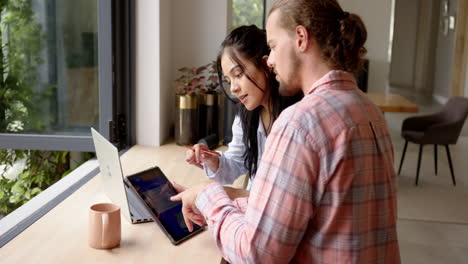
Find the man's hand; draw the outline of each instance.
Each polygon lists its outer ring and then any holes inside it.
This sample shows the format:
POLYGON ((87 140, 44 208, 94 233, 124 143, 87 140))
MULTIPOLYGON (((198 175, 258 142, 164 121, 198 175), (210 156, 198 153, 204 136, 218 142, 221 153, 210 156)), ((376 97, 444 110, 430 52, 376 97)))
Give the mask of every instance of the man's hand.
POLYGON ((203 216, 198 209, 195 204, 196 199, 199 193, 208 185, 215 181, 211 180, 208 180, 201 183, 190 188, 184 187, 173 182, 174 188, 178 191, 180 191, 180 193, 170 198, 171 201, 182 201, 182 211, 185 222, 190 232, 194 231, 193 230, 193 223, 202 226, 206 224, 203 216))
POLYGON ((179 193, 180 193, 186 190, 188 188, 186 187, 178 184, 174 181, 171 181, 171 183, 176 190, 178 194, 179 193))

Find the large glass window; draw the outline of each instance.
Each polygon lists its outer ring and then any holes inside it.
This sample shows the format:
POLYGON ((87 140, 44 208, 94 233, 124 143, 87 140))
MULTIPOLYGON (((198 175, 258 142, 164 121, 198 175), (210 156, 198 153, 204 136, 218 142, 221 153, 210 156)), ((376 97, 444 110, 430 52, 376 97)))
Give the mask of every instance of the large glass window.
POLYGON ((265 14, 265 0, 232 0, 232 19, 233 19, 232 23, 233 29, 242 25, 251 25, 253 24, 260 28, 264 28, 265 14))
POLYGON ((85 137, 89 134, 89 127, 93 126, 99 129, 99 83, 98 50, 98 4, 96 0, 83 0, 79 1, 67 0, 10 0, 0 1, 0 134, 0 218, 14 210, 57 181, 90 156, 81 152, 59 151, 44 151, 49 149, 64 150, 93 150, 87 147, 79 149, 67 144, 67 140, 81 135, 82 142, 86 141, 85 137), (64 144, 56 144, 52 139, 61 134, 64 144), (47 146, 42 149, 41 144, 47 146))
POLYGON ((0 24, 2 32, 1 36, 2 50, 0 54, 1 68, 3 76, 0 80, 1 91, 0 100, 0 132, 9 133, 68 134, 72 132, 88 132, 90 126, 98 127, 98 107, 97 28, 97 6, 95 0, 66 0, 56 1, 25 0, 21 1, 7 1, 1 8, 0 24))
POLYGON ((120 126, 114 120, 126 121, 125 110, 129 101, 129 91, 128 72, 123 73, 121 69, 128 69, 129 61, 128 57, 123 58, 121 54, 129 54, 128 15, 122 19, 114 17, 123 28, 112 27, 112 12, 118 10, 128 10, 128 2, 117 0, 0 0, 0 180, 0 218, 17 208, 67 174, 74 168, 92 156, 89 152, 94 150, 89 127, 95 127, 107 138, 113 140, 128 135, 125 125, 120 126), (119 87, 113 87, 112 78, 114 69, 126 78, 119 87), (118 31, 120 35, 114 41, 120 42, 117 55, 113 45, 113 32, 118 31), (110 133, 116 127, 117 135, 110 133), (124 93, 116 89, 127 89, 124 93))
POLYGON ((111 6, 109 1, 87 0, 11 0, 0 2, 0 73, 0 148, 93 151, 89 127, 93 126, 109 137, 109 123, 112 119, 112 77, 111 6))

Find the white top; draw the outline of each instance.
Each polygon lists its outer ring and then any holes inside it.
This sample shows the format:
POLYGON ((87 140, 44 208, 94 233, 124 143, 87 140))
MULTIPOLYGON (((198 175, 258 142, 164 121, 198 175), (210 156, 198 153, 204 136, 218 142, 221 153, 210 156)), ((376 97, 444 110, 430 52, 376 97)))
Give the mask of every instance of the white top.
MULTIPOLYGON (((243 136, 243 131, 240 117, 236 114, 232 127, 232 132, 233 136, 232 140, 228 145, 228 150, 224 152, 218 152, 222 154, 219 158, 219 166, 217 172, 212 172, 208 167, 204 165, 205 172, 208 177, 222 184, 231 184, 240 176, 249 172, 244 165, 244 160, 243 155, 245 151, 245 147, 242 140, 243 136)), ((258 157, 258 164, 259 164, 263 153, 266 140, 266 133, 261 120, 260 119, 257 131, 258 157)), ((251 186, 251 181, 249 177, 249 181, 246 190, 250 190, 251 186)))

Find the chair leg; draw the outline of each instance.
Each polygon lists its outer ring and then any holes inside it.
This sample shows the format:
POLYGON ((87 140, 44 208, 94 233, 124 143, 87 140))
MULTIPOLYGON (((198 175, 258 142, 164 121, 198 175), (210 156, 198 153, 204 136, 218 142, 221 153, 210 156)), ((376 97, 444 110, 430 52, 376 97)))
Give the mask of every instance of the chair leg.
POLYGON ((437 175, 437 165, 438 167, 437 162, 437 144, 435 144, 434 147, 434 157, 435 171, 435 175, 437 175))
POLYGON ((422 156, 423 144, 420 144, 418 159, 417 172, 416 176, 415 185, 418 185, 419 174, 420 170, 421 158, 422 156))
POLYGON ((405 143, 401 159, 399 168, 398 173, 398 175, 400 175, 402 166, 404 159, 408 143, 407 139, 405 142, 405 143))
POLYGON ((445 145, 448 159, 451 173, 453 185, 455 186, 456 184, 456 182, 454 174, 452 162, 450 153, 449 149, 449 146, 447 145, 445 145))

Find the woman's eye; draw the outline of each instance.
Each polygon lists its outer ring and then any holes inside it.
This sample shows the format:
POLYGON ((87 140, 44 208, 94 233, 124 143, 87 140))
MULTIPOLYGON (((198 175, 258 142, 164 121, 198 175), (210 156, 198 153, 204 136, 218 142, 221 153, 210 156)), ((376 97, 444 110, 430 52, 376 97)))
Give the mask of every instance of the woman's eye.
POLYGON ((242 77, 243 73, 244 72, 240 72, 236 74, 235 77, 238 78, 242 77))

